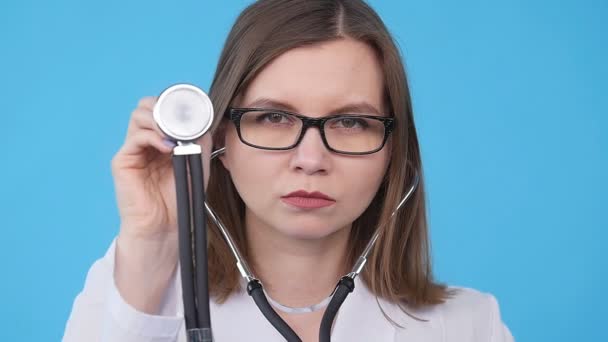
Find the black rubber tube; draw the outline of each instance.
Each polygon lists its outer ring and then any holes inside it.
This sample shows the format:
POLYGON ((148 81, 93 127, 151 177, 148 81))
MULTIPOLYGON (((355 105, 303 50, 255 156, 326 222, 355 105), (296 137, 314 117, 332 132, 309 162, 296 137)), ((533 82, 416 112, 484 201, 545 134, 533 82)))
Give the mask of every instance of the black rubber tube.
POLYGON ((188 155, 189 161, 190 171, 192 178, 192 203, 195 238, 195 277, 198 324, 198 328, 211 328, 210 317, 209 299, 208 276, 207 243, 207 236, 205 220, 205 211, 204 202, 205 198, 204 187, 204 178, 202 163, 202 159, 200 154, 188 155))
POLYGON ((289 342, 302 342, 299 337, 292 329, 276 312, 269 303, 264 293, 261 283, 257 280, 253 280, 248 283, 247 290, 249 295, 253 297, 254 301, 262 313, 266 318, 285 339, 289 342))
POLYGON ((182 296, 184 307, 184 311, 186 330, 196 328, 198 320, 196 312, 193 279, 193 264, 191 242, 190 197, 189 199, 188 181, 187 160, 185 155, 173 155, 173 165, 175 178, 177 205, 178 223, 179 252, 182 286, 182 296))
POLYGON ((322 319, 319 332, 319 342, 331 342, 331 329, 336 315, 347 296, 354 290, 354 280, 347 276, 343 276, 339 282, 330 302, 327 307, 322 319))

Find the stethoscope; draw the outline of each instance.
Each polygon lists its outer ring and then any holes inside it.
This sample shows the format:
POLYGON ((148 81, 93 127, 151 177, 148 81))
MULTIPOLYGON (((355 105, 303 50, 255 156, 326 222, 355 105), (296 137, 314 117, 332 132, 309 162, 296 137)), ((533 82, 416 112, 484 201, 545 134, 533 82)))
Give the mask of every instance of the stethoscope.
MULTIPOLYGON (((219 229, 236 261, 238 271, 247 284, 247 291, 264 316, 288 342, 297 342, 302 341, 289 325, 279 316, 270 303, 261 283, 253 274, 221 220, 205 201, 204 180, 201 154, 203 149, 194 141, 206 133, 211 126, 214 115, 212 103, 208 96, 201 89, 189 84, 178 84, 168 88, 161 93, 153 111, 154 118, 160 130, 178 143, 173 152, 173 162, 177 199, 179 252, 182 287, 182 296, 187 337, 189 342, 213 342, 210 318, 207 261, 207 243, 205 213, 207 213, 219 229)), ((322 302, 319 306, 327 306, 320 325, 319 342, 329 342, 331 338, 331 329, 337 312, 348 295, 354 290, 356 277, 360 274, 383 228, 403 206, 411 196, 419 184, 419 174, 415 170, 412 184, 386 222, 378 227, 350 272, 341 278, 327 301, 322 302)), ((221 148, 211 153, 211 160, 222 154, 226 148, 221 148)), ((273 301, 273 305, 279 305, 273 301)))

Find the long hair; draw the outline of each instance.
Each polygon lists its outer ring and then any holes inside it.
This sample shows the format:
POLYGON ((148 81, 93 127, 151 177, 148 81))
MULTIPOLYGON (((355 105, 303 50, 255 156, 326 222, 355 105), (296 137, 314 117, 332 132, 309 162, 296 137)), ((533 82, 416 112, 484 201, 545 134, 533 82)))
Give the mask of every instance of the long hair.
MULTIPOLYGON (((375 50, 383 69, 385 100, 392 116, 396 118, 396 126, 390 141, 392 154, 386 174, 371 204, 353 223, 349 240, 348 260, 352 266, 379 224, 388 221, 395 207, 411 184, 415 170, 419 171, 420 185, 407 203, 384 227, 361 275, 363 281, 373 294, 390 302, 413 307, 441 303, 449 296, 445 286, 434 282, 431 269, 429 236, 426 212, 424 179, 408 84, 401 56, 389 32, 375 11, 362 0, 261 0, 247 7, 238 17, 225 43, 210 90, 210 95, 216 112, 220 114, 214 124, 214 145, 222 147, 224 136, 222 126, 227 124, 227 119, 221 116, 266 65, 281 54, 291 49, 339 39, 350 38, 367 43, 375 50)), ((210 178, 207 194, 209 202, 226 225, 242 253, 247 257, 247 243, 244 228, 245 207, 227 171, 220 162, 212 162, 210 178)), ((218 229, 209 223, 209 285, 212 296, 221 302, 240 287, 239 276, 234 260, 218 229)))

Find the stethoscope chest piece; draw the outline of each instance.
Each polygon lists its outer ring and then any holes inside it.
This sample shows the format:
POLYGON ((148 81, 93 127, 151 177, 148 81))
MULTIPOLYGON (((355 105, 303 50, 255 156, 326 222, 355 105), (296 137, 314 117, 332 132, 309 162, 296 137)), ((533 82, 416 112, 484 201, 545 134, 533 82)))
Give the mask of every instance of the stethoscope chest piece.
POLYGON ((153 110, 153 116, 160 129, 168 136, 174 140, 183 142, 194 141, 208 131, 212 124, 214 116, 213 104, 207 94, 197 87, 189 84, 176 84, 164 90, 159 97, 157 102, 153 110))

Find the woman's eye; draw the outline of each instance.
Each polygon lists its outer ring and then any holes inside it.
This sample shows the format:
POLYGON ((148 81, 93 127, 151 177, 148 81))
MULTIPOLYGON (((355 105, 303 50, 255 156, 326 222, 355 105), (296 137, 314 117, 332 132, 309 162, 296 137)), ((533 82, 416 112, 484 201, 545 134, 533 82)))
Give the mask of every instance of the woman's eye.
POLYGON ((269 113, 267 117, 269 121, 275 123, 279 123, 285 118, 284 115, 282 115, 278 113, 269 113))
POLYGON ((364 119, 348 117, 349 118, 343 118, 336 120, 335 125, 331 125, 333 126, 337 125, 339 127, 337 128, 356 129, 364 129, 368 127, 369 125, 364 119))
POLYGON ((291 122, 290 121, 286 114, 269 112, 270 113, 266 113, 259 115, 256 121, 263 123, 282 124, 291 122))

